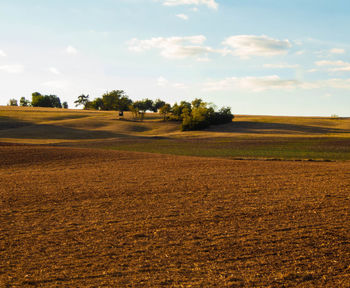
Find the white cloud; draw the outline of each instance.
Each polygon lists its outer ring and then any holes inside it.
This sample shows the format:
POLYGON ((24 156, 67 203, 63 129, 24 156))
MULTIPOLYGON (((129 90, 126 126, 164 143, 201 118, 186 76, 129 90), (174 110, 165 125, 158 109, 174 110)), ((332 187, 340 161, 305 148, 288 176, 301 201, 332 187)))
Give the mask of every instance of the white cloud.
POLYGON ((304 50, 299 50, 301 51, 294 52, 296 53, 294 54, 299 56, 305 54, 305 51, 304 50))
POLYGON ((178 14, 175 16, 183 20, 188 20, 189 19, 188 15, 184 14, 178 14))
POLYGON ((209 53, 216 51, 210 47, 208 47, 201 45, 206 41, 206 37, 202 35, 197 36, 181 37, 173 37, 165 38, 161 37, 153 38, 146 40, 140 40, 135 38, 128 42, 129 50, 137 52, 141 52, 153 49, 157 49, 160 50, 160 54, 165 58, 176 59, 182 59, 190 57, 195 57, 199 58, 204 55, 205 56, 209 53))
POLYGON ((50 71, 48 72, 52 72, 51 73, 56 75, 60 75, 61 73, 58 69, 54 67, 50 67, 48 70, 50 71))
POLYGON ((215 0, 163 0, 163 5, 168 6, 174 6, 187 5, 191 5, 195 6, 204 5, 212 9, 217 10, 219 5, 218 4, 215 0))
POLYGON ((266 68, 279 69, 289 69, 289 68, 291 69, 301 67, 297 64, 280 63, 276 63, 278 64, 264 64, 265 69, 266 68))
POLYGON ((323 61, 318 61, 314 63, 318 66, 345 66, 349 64, 350 63, 347 63, 343 61, 337 61, 321 60, 323 61))
POLYGON ((329 87, 339 89, 343 89, 350 90, 350 79, 330 79, 325 81, 324 81, 323 85, 326 87, 329 87))
POLYGON ((334 48, 329 51, 331 54, 345 54, 346 51, 343 49, 338 48, 334 48))
POLYGON ((74 55, 78 54, 78 50, 74 47, 70 45, 65 49, 65 52, 70 55, 74 55))
POLYGON ((321 60, 323 61, 318 61, 314 63, 318 66, 326 66, 331 67, 333 68, 328 68, 328 71, 333 72, 345 72, 350 71, 350 63, 338 60, 339 61, 335 61, 321 60))
POLYGON ((2 50, 0 50, 0 57, 5 57, 8 55, 2 50))
POLYGON ((10 74, 19 74, 23 72, 24 70, 24 69, 23 65, 15 64, 13 65, 4 65, 0 66, 0 71, 2 71, 6 72, 10 74))
POLYGON ((288 50, 292 46, 289 40, 280 40, 271 38, 264 35, 260 36, 252 35, 239 35, 233 36, 227 38, 222 44, 231 49, 226 52, 238 56, 242 58, 248 58, 252 56, 273 56, 277 55, 286 54, 288 50))
POLYGON ((324 89, 335 89, 350 90, 350 78, 346 79, 342 79, 338 78, 328 79, 310 82, 305 81, 305 82, 300 81, 291 79, 289 80, 285 80, 276 75, 271 76, 257 77, 235 77, 227 78, 219 80, 213 80, 207 81, 201 84, 204 91, 234 91, 239 90, 249 92, 260 92, 268 90, 276 90, 287 91, 295 89, 304 89, 309 90, 326 88, 324 89))
POLYGON ((163 77, 161 75, 157 80, 157 86, 159 86, 163 87, 168 85, 169 83, 169 81, 163 77))
POLYGON ((183 83, 172 83, 164 77, 160 76, 157 80, 157 86, 164 87, 171 87, 179 89, 185 89, 188 87, 183 83))
POLYGON ((288 90, 296 88, 298 86, 299 82, 295 80, 284 80, 275 74, 271 76, 257 77, 236 77, 226 78, 222 80, 218 80, 208 81, 204 83, 204 90, 208 91, 233 90, 244 90, 254 92, 259 92, 267 90, 273 90, 277 89, 288 90))
POLYGON ((63 80, 53 80, 51 81, 47 81, 40 84, 43 86, 48 87, 54 89, 63 89, 70 85, 69 84, 67 81, 63 80))

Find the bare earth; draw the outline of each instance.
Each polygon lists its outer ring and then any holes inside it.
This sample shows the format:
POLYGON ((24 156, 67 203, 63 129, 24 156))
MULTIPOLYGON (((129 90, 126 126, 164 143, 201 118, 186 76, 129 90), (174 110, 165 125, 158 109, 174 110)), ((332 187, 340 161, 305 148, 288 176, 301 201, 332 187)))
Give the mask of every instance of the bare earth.
POLYGON ((55 148, 34 146, 6 145, 0 147, 0 287, 296 287, 350 287, 350 162, 240 161, 176 156, 130 152, 104 151, 89 149, 55 148))

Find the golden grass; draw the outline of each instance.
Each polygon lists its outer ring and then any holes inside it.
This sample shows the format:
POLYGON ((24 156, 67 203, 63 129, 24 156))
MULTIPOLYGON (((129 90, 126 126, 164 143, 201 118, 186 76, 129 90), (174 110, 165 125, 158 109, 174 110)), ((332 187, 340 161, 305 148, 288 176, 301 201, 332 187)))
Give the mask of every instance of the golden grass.
POLYGON ((194 138, 205 138, 240 137, 252 139, 257 139, 263 137, 290 137, 294 138, 303 137, 315 138, 324 137, 350 138, 350 118, 310 117, 264 116, 237 115, 232 123, 218 126, 213 126, 203 131, 179 132, 179 122, 163 122, 160 115, 155 113, 147 113, 144 121, 133 121, 131 112, 126 112, 122 120, 118 120, 119 116, 116 111, 103 111, 68 109, 0 106, 0 141, 22 143, 56 143, 98 140, 104 139, 108 140, 129 137, 164 137, 181 139, 194 138))

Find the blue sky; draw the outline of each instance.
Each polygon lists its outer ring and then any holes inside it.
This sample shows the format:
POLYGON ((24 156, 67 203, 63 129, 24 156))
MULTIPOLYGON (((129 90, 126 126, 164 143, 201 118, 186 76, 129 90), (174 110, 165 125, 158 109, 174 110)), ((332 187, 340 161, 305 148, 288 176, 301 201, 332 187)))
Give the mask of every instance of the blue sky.
POLYGON ((254 114, 324 116, 335 114, 342 116, 350 116, 350 6, 350 2, 343 0, 278 0, 77 0, 0 0, 0 105, 6 105, 10 98, 31 97, 31 92, 38 91, 45 94, 56 94, 72 108, 74 100, 82 93, 87 94, 93 99, 112 89, 123 89, 133 100, 145 98, 161 98, 172 104, 177 101, 201 98, 218 106, 230 106, 235 114, 254 114))

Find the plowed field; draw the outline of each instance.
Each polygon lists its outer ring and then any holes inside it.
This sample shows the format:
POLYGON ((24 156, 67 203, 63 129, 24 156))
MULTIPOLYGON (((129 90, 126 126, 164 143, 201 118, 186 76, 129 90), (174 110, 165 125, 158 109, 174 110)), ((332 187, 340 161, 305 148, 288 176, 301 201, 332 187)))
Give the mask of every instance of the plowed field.
POLYGON ((0 287, 301 287, 350 287, 350 162, 243 161, 89 149, 55 148, 40 146, 15 146, 0 146, 0 287))

